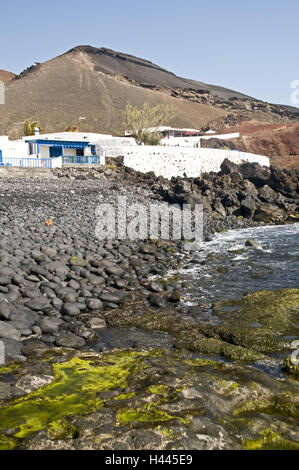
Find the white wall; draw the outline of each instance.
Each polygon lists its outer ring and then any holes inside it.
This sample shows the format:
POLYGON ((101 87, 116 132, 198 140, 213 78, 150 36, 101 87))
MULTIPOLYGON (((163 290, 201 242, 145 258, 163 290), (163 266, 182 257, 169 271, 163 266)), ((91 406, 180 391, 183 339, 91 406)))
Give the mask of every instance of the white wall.
POLYGON ((201 147, 200 143, 202 139, 206 140, 212 138, 227 140, 241 137, 239 133, 232 133, 230 134, 226 134, 218 135, 210 134, 206 136, 186 137, 178 137, 162 138, 161 141, 161 145, 171 146, 194 147, 201 147))
POLYGON ((56 158, 52 158, 51 161, 52 168, 62 168, 62 157, 58 157, 56 158))
POLYGON ((241 152, 212 149, 204 149, 172 147, 172 148, 157 146, 138 146, 130 151, 123 151, 117 155, 124 155, 124 164, 129 167, 142 172, 146 172, 153 171, 158 176, 163 176, 170 179, 173 176, 184 176, 185 173, 188 177, 197 177, 202 173, 211 171, 220 172, 220 167, 225 158, 237 164, 244 162, 256 162, 262 165, 269 166, 269 158, 253 154, 241 152))
POLYGON ((17 141, 10 141, 7 136, 0 136, 0 150, 2 150, 2 153, 3 157, 18 158, 24 158, 29 156, 29 145, 21 140, 17 141))

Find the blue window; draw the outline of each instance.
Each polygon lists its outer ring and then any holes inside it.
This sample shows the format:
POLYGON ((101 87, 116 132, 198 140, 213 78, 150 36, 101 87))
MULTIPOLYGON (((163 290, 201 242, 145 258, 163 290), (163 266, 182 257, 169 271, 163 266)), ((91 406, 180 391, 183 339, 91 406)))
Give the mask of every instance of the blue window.
POLYGON ((63 155, 63 147, 50 147, 50 158, 55 157, 59 157, 63 155))

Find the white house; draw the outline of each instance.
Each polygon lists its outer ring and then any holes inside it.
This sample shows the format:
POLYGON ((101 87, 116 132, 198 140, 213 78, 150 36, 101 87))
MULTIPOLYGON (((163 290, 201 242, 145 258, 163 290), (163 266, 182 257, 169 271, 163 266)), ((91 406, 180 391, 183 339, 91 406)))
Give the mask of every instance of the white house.
POLYGON ((29 147, 28 151, 30 156, 45 159, 51 159, 61 157, 63 164, 104 164, 105 162, 104 153, 99 144, 99 140, 103 141, 111 139, 111 135, 91 133, 75 132, 67 132, 44 134, 40 134, 37 128, 35 134, 36 135, 23 137, 22 139, 29 147))
POLYGON ((2 158, 17 158, 24 157, 28 155, 28 146, 24 141, 20 140, 10 141, 8 137, 9 136, 0 136, 0 154, 2 158))

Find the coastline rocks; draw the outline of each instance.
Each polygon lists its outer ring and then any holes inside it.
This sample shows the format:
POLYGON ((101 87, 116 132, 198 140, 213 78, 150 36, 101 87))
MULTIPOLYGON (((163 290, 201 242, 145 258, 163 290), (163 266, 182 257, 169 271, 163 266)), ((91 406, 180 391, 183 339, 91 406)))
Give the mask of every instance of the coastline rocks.
POLYGON ((35 298, 29 301, 25 302, 24 306, 30 309, 30 310, 37 311, 43 311, 49 307, 50 303, 49 299, 45 297, 35 297, 35 298))
POLYGON ((19 340, 21 336, 20 332, 17 329, 10 325, 10 323, 2 321, 0 321, 0 338, 6 338, 15 340, 19 340))
POLYGON ((4 354, 4 358, 6 363, 13 362, 21 363, 26 361, 26 358, 22 351, 23 347, 23 343, 20 341, 14 339, 6 338, 1 338, 1 341, 4 345, 5 349, 4 354))
POLYGON ((61 347, 65 347, 74 349, 78 349, 84 346, 86 342, 83 338, 76 335, 70 332, 66 332, 56 337, 55 342, 56 345, 61 347))
POLYGON ((33 340, 28 340, 23 343, 21 350, 22 354, 23 354, 27 357, 42 357, 46 350, 48 350, 48 346, 43 342, 39 340, 35 339, 33 340))
POLYGON ((258 208, 256 210, 254 216, 254 220, 258 221, 277 222, 283 222, 285 215, 284 211, 275 205, 269 204, 263 203, 265 204, 260 204, 258 208))
POLYGON ((41 318, 38 322, 38 325, 42 333, 50 334, 54 334, 58 332, 60 328, 60 326, 65 323, 62 319, 53 317, 43 317, 45 318, 41 318))
POLYGON ((125 191, 135 189, 127 195, 129 202, 141 202, 148 206, 152 200, 156 202, 195 203, 204 202, 204 240, 210 240, 213 233, 236 228, 253 227, 260 222, 284 222, 290 213, 295 219, 298 203, 298 173, 291 171, 266 170, 255 165, 236 165, 224 160, 221 173, 202 174, 197 178, 173 178, 169 180, 149 174, 142 174, 118 165, 116 171, 102 178, 102 167, 91 171, 99 176, 91 184, 87 180, 71 180, 67 177, 86 173, 85 169, 62 169, 59 181, 53 178, 50 186, 44 178, 15 178, 2 180, 0 213, 3 222, 0 228, 0 320, 5 323, 5 334, 24 341, 34 334, 48 345, 54 345, 56 337, 64 331, 75 333, 72 329, 75 322, 79 337, 90 338, 89 334, 76 323, 85 312, 91 314, 99 312, 104 315, 106 311, 117 311, 123 303, 125 295, 141 294, 149 306, 155 309, 172 307, 179 309, 180 295, 177 291, 177 286, 161 282, 169 270, 176 270, 182 261, 184 243, 158 240, 97 240, 94 231, 94 214, 100 197, 116 203, 120 188, 125 191), (54 222, 53 226, 44 227, 45 212, 54 222))
POLYGON ((249 247, 253 247, 257 249, 261 249, 262 248, 260 244, 251 239, 248 239, 247 241, 246 239, 245 246, 249 247))
POLYGON ((151 306, 162 308, 166 306, 166 303, 164 298, 160 295, 156 293, 153 293, 149 295, 149 301, 151 306))
POLYGON ((13 311, 13 306, 7 302, 3 301, 1 301, 0 304, 0 319, 2 320, 6 320, 10 319, 11 315, 13 311))
POLYGON ((80 315, 81 311, 84 310, 85 306, 84 304, 77 302, 72 303, 68 302, 67 302, 63 304, 63 314, 65 315, 72 316, 76 316, 80 315))
POLYGON ((86 303, 88 309, 91 310, 99 310, 103 309, 103 303, 100 299, 96 299, 90 298, 92 299, 88 299, 86 303))

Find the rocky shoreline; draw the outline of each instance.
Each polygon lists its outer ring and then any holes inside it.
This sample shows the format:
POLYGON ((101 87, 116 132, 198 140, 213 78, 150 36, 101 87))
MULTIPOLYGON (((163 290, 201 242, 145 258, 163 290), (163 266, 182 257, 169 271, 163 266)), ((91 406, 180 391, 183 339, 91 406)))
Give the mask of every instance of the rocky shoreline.
MULTIPOLYGON (((68 168, 53 170, 45 177, 0 176, 1 222, 0 255, 0 339, 5 345, 7 365, 0 370, 0 448, 73 448, 126 449, 159 448, 187 449, 196 448, 261 448, 265 445, 292 448, 296 445, 295 421, 296 417, 296 372, 285 366, 290 378, 283 383, 252 370, 246 363, 263 360, 269 352, 288 348, 276 338, 281 326, 277 319, 277 329, 251 334, 244 325, 211 327, 203 326, 181 307, 180 286, 174 274, 186 261, 182 242, 117 240, 101 242, 94 237, 95 209, 98 202, 114 200, 124 194, 130 202, 164 201, 174 203, 204 203, 204 237, 208 241, 216 231, 273 223, 295 222, 298 217, 298 172, 263 168, 253 164, 236 166, 224 161, 221 175, 212 174, 196 179, 179 178, 169 181, 150 174, 141 174, 123 166, 120 160, 113 160, 104 168, 68 168), (285 415, 278 430, 273 430, 267 417, 259 417, 253 426, 245 423, 248 412, 259 413, 266 408, 275 414, 280 407, 285 415), (23 417, 33 411, 36 397, 44 401, 46 420, 37 417, 36 427, 23 417), (61 393, 61 411, 52 422, 53 409, 60 410, 53 397, 61 393), (70 402, 67 390, 73 390, 75 402, 70 402), (12 412, 13 408, 19 410, 18 420, 12 412), (99 383, 97 374, 103 375, 103 381, 99 383), (228 423, 230 414, 235 417, 228 423)), ((277 294, 285 306, 285 328, 288 329, 290 312, 299 304, 298 291, 294 290, 277 294)), ((263 304, 271 321, 277 318, 277 311, 270 308, 276 301, 264 295, 256 301, 263 304)), ((256 312, 255 299, 249 299, 245 307, 256 312)))

